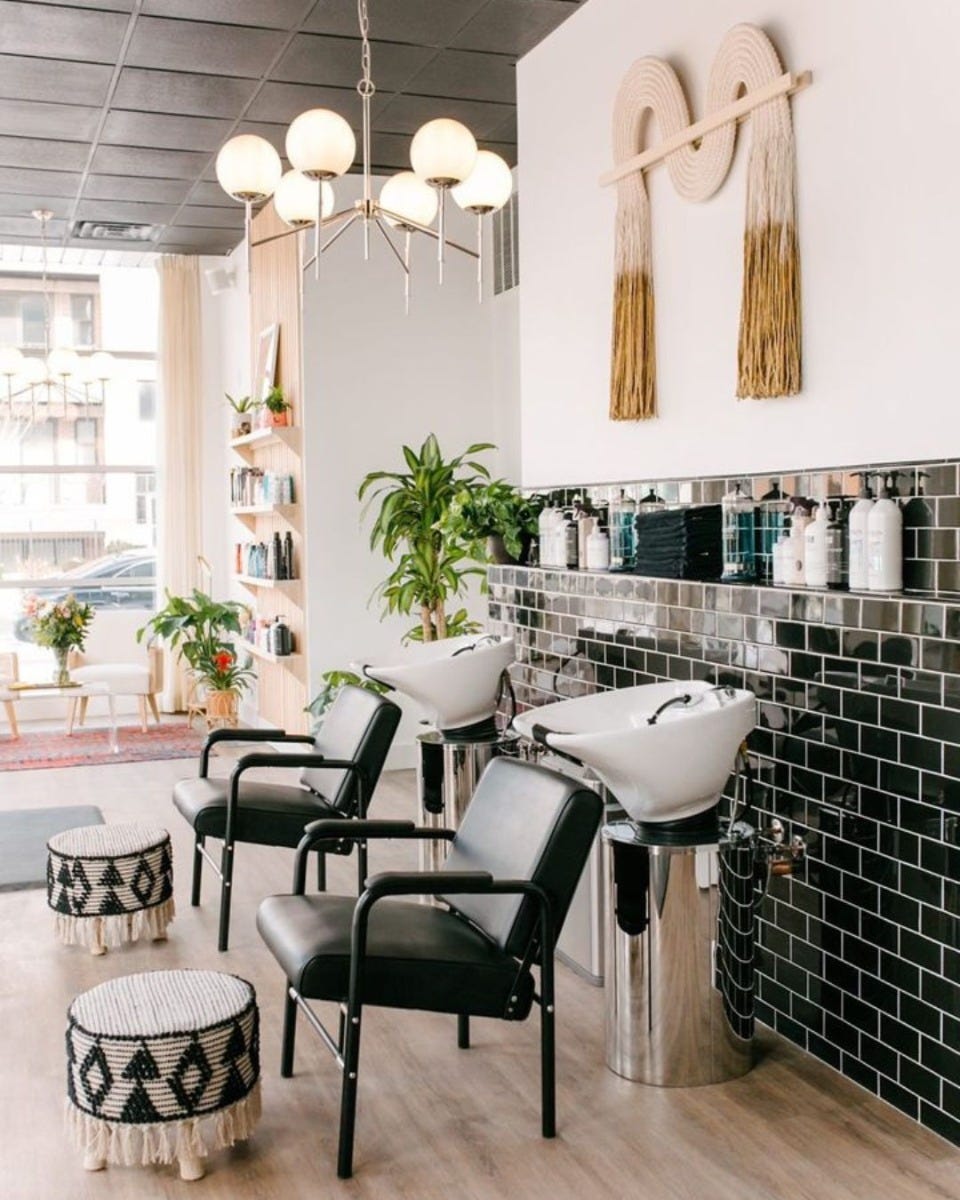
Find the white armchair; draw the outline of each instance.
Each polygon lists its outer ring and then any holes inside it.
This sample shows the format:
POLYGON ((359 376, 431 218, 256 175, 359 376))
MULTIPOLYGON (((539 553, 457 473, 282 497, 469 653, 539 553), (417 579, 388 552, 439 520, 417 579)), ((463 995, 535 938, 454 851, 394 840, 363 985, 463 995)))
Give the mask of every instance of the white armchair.
MULTIPOLYGON (((147 706, 159 724, 160 716, 156 698, 163 685, 163 661, 161 648, 137 643, 136 631, 144 625, 150 614, 142 610, 100 609, 88 631, 83 652, 72 652, 69 663, 71 678, 79 683, 106 683, 114 696, 135 696, 138 702, 141 730, 147 732, 147 706)), ((68 729, 72 729, 75 719, 81 726, 85 719, 88 699, 81 697, 71 702, 68 717, 68 729)))

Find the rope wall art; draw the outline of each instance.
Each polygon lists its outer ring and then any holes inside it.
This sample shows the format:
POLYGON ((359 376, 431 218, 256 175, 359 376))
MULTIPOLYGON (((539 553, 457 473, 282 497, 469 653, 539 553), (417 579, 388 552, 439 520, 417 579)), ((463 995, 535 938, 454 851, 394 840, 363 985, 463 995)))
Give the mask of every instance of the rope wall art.
POLYGON ((674 69, 662 59, 647 57, 636 61, 624 77, 616 98, 613 128, 615 167, 600 182, 617 186, 616 245, 610 416, 612 420, 643 420, 657 415, 650 204, 643 169, 665 159, 674 188, 684 200, 700 202, 714 195, 728 175, 735 149, 737 120, 752 114, 753 132, 748 171, 738 363, 737 397, 766 398, 797 394, 801 386, 800 273, 795 211, 795 149, 788 95, 809 83, 811 76, 785 74, 771 40, 757 26, 736 25, 722 41, 709 74, 706 117, 692 126, 686 96, 674 69), (660 146, 639 154, 648 117, 653 117, 663 140, 660 146))

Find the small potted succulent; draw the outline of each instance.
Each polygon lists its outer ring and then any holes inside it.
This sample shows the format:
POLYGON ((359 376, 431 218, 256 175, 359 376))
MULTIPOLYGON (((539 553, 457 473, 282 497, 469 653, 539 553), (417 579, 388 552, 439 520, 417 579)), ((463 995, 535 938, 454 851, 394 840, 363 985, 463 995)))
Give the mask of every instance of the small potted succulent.
POLYGON ((539 513, 544 506, 545 498, 539 495, 525 495, 505 480, 494 480, 482 486, 462 490, 456 494, 441 524, 441 528, 448 536, 465 544, 472 558, 478 561, 506 564, 526 561, 532 537, 537 533, 539 513))
POLYGON ((286 427, 289 423, 289 414, 292 406, 286 398, 282 387, 278 385, 272 387, 262 402, 261 423, 266 427, 286 427))
POLYGON ((231 435, 234 438, 242 437, 252 432, 254 420, 261 403, 249 395, 235 398, 225 392, 226 398, 233 412, 231 435))

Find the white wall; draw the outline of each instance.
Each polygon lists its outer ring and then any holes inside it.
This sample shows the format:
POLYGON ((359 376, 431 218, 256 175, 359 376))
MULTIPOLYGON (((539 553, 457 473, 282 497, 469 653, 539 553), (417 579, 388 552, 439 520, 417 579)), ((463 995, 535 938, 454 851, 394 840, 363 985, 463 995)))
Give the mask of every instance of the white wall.
MULTIPOLYGON (((495 354, 493 330, 510 331, 512 298, 486 296, 483 305, 477 303, 474 262, 449 251, 443 288, 436 283, 435 243, 415 237, 410 316, 404 316, 402 272, 377 233, 372 243, 370 262, 363 263, 360 229, 349 230, 323 257, 320 283, 307 271, 304 289, 304 408, 308 565, 307 585, 311 684, 314 690, 323 671, 392 652, 417 617, 380 620, 380 608, 370 595, 389 569, 383 557, 368 548, 368 524, 361 525, 357 488, 367 471, 403 468, 401 444, 419 446, 429 433, 435 433, 446 456, 458 453, 473 441, 494 441, 503 448, 501 454, 486 456, 492 472, 515 474, 519 459, 516 431, 503 410, 516 409, 516 362, 509 357, 516 339, 507 335, 495 354)), ((418 729, 411 714, 401 728, 392 764, 402 763, 418 729)), ((450 215, 449 235, 472 246, 473 223, 454 210, 450 215)), ((354 194, 358 181, 352 178, 337 183, 338 202, 354 194)), ((475 594, 472 606, 481 620, 486 606, 475 594)))
POLYGON ((954 149, 960 135, 955 62, 960 33, 960 7, 942 0, 917 0, 905 18, 902 6, 870 0, 767 0, 746 9, 741 0, 590 0, 518 65, 520 157, 523 173, 520 244, 524 484, 533 485, 789 468, 943 455, 956 450, 956 340, 960 319, 957 261, 956 197, 960 174, 954 149), (746 19, 768 30, 789 69, 813 69, 814 85, 793 101, 798 160, 799 224, 803 278, 804 390, 794 399, 738 402, 734 397, 747 145, 740 145, 732 173, 714 200, 696 206, 678 199, 662 167, 648 173, 652 204, 660 419, 634 425, 607 420, 615 189, 600 189, 596 177, 611 164, 611 116, 617 87, 634 58, 664 56, 678 68, 699 117, 710 63, 725 31, 746 19))
POLYGON ((231 412, 224 395, 242 396, 250 392, 250 364, 249 299, 244 248, 242 244, 230 257, 201 257, 201 317, 203 341, 202 369, 203 385, 203 437, 204 445, 202 491, 203 502, 202 551, 212 565, 214 594, 249 602, 249 595, 232 578, 230 556, 236 533, 236 520, 228 512, 228 475, 230 467, 236 464, 227 444, 230 434, 231 412), (234 286, 213 296, 203 272, 217 266, 234 269, 236 278, 234 286))

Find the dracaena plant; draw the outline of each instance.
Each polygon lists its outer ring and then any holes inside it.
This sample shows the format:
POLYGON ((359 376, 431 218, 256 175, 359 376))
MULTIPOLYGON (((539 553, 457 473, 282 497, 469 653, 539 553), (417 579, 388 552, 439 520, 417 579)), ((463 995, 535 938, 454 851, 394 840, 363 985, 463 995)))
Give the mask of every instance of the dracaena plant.
POLYGON ((479 629, 462 607, 449 611, 450 602, 464 596, 470 577, 484 572, 472 559, 465 541, 444 531, 444 521, 455 496, 484 486, 490 477, 488 469, 473 456, 495 448, 491 443, 474 443, 452 459, 445 459, 435 435, 429 435, 418 451, 408 446, 401 447, 407 471, 373 471, 364 478, 357 496, 365 502, 364 513, 378 505, 370 534, 370 548, 379 549, 395 567, 374 593, 383 601, 385 615, 419 613, 420 623, 407 633, 407 638, 429 642, 479 629))

